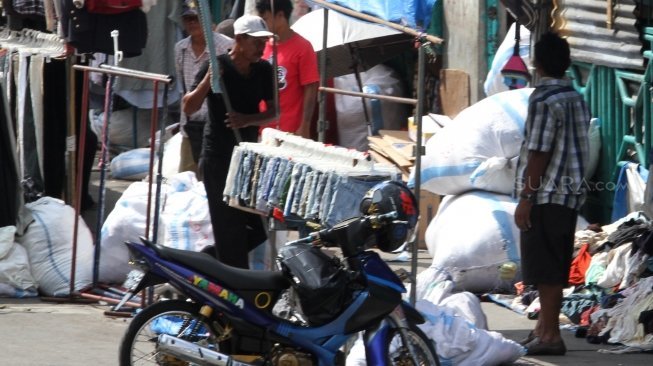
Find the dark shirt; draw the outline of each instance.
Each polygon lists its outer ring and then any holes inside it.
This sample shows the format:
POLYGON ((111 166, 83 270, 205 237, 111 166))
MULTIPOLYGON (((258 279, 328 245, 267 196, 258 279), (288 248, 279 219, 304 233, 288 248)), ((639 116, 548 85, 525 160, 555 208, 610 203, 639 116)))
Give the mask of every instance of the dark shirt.
MULTIPOLYGON (((259 61, 252 64, 249 75, 243 75, 238 72, 229 55, 225 54, 218 57, 226 90, 233 110, 243 114, 254 114, 259 113, 259 102, 273 99, 272 67, 267 61, 259 61)), ((207 102, 210 122, 205 125, 202 155, 221 156, 229 162, 233 148, 237 144, 233 130, 225 125, 226 108, 221 94, 215 94, 211 90, 207 96, 207 102)), ((243 141, 256 142, 258 138, 258 126, 251 126, 239 129, 243 141)), ((208 71, 209 64, 207 61, 198 71, 195 82, 192 88, 195 89, 208 71)))
POLYGON ((77 8, 71 0, 60 0, 62 5, 61 25, 66 41, 80 53, 92 53, 96 52, 114 55, 113 40, 111 36, 111 30, 119 30, 118 38, 119 46, 125 57, 133 57, 141 55, 143 48, 145 48, 148 36, 148 25, 145 13, 141 10, 137 9, 118 14, 111 15, 90 13, 84 8, 77 8))

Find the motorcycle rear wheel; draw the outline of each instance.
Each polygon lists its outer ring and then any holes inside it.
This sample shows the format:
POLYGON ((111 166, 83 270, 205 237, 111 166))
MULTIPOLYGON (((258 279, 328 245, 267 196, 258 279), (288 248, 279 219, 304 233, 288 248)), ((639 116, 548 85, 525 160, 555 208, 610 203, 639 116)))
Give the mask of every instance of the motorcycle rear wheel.
POLYGON ((433 341, 426 336, 415 324, 409 324, 409 329, 406 329, 406 340, 404 340, 399 329, 393 328, 388 334, 387 344, 389 345, 387 359, 386 361, 387 365, 397 366, 440 366, 439 359, 435 351, 433 341), (418 364, 416 365, 413 361, 412 355, 409 348, 408 343, 413 347, 418 364))
POLYGON ((133 318, 121 342, 119 353, 120 366, 153 365, 165 365, 170 366, 189 365, 189 363, 159 352, 157 348, 159 334, 167 334, 207 347, 218 350, 218 340, 221 334, 216 334, 212 326, 206 322, 204 317, 199 314, 200 307, 196 304, 179 300, 169 300, 155 303, 144 309, 133 318))

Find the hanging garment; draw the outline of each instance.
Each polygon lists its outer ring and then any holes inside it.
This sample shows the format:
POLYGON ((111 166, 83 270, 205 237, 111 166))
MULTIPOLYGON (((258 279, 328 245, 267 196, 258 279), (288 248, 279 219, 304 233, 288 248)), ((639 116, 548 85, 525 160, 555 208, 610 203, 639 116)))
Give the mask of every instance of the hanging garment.
POLYGON ((22 15, 30 15, 43 16, 45 15, 44 2, 37 0, 13 0, 13 7, 16 12, 22 15))
MULTIPOLYGON (((276 211, 279 218, 295 220, 307 220, 327 226, 332 226, 345 219, 360 215, 359 204, 365 193, 376 184, 382 181, 392 179, 397 176, 396 170, 383 169, 361 162, 359 168, 356 159, 346 158, 345 149, 334 147, 326 147, 320 143, 294 136, 300 142, 293 147, 293 142, 276 146, 270 146, 263 143, 243 143, 234 149, 224 191, 224 198, 230 205, 253 209, 265 214, 276 211), (297 146, 312 143, 313 147, 297 146)), ((359 152, 352 152, 353 156, 364 159, 364 155, 359 152)))
MULTIPOLYGON (((167 75, 175 75, 176 71, 175 67, 174 50, 175 45, 178 40, 178 30, 181 23, 180 17, 181 11, 181 2, 177 0, 158 0, 157 5, 153 7, 144 17, 145 30, 147 38, 147 43, 143 48, 142 53, 136 57, 123 60, 119 66, 131 69, 167 75)), ((141 108, 145 107, 134 101, 128 94, 120 93, 124 91, 132 91, 153 90, 153 82, 134 78, 117 78, 114 90, 131 104, 141 108)), ((176 96, 168 95, 168 102, 171 103, 175 101, 176 96)), ((152 100, 147 104, 147 108, 151 108, 152 100)))
POLYGON ((13 148, 17 145, 14 138, 14 132, 7 108, 5 93, 5 83, 3 80, 0 84, 2 92, 0 96, 0 208, 0 227, 11 226, 16 225, 17 216, 19 204, 19 198, 18 173, 16 169, 15 152, 13 148))
POLYGON ((39 151, 42 151, 42 145, 38 135, 42 136, 42 125, 35 124, 33 109, 29 99, 30 93, 30 86, 28 74, 31 52, 26 50, 20 50, 18 53, 18 71, 16 75, 17 98, 16 98, 17 134, 18 136, 17 143, 20 171, 20 182, 26 182, 31 188, 32 198, 35 198, 44 191, 43 179, 40 166, 39 151))
POLYGON ((79 53, 91 53, 98 52, 114 55, 114 46, 111 32, 118 29, 118 37, 119 47, 123 54, 127 58, 140 55, 147 42, 148 36, 147 20, 144 13, 139 9, 112 15, 90 13, 84 8, 78 8, 74 6, 72 0, 62 0, 64 7, 61 20, 63 35, 70 45, 76 48, 79 53))
POLYGON ((36 149, 39 172, 42 177, 44 177, 43 163, 44 155, 44 130, 43 107, 43 75, 44 55, 36 54, 30 56, 28 73, 29 91, 30 104, 32 111, 33 122, 35 127, 35 135, 36 149))
POLYGON ((143 5, 142 0, 85 0, 84 5, 89 13, 106 14, 118 14, 126 12, 133 10, 138 9, 143 5))

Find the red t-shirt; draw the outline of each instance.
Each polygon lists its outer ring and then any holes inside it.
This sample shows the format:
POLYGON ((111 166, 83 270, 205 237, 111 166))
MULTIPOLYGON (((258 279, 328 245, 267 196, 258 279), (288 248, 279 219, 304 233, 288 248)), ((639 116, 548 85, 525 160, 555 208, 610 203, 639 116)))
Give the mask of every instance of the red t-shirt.
MULTIPOLYGON (((277 57, 280 117, 278 123, 276 121, 265 127, 277 128, 286 132, 296 132, 301 125, 303 113, 303 86, 319 81, 319 76, 317 64, 317 56, 310 42, 296 33, 286 41, 277 43, 277 57)), ((272 39, 266 45, 263 56, 272 64, 272 39)))

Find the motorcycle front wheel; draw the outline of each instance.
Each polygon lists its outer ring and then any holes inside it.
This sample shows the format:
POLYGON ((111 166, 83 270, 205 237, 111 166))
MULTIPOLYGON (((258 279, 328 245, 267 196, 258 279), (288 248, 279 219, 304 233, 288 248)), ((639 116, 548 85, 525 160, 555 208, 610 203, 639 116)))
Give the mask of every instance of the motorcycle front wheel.
POLYGON ((398 328, 392 328, 388 334, 387 344, 389 345, 387 359, 386 361, 387 365, 400 366, 441 366, 432 341, 414 324, 409 324, 409 328, 405 330, 405 339, 402 333, 398 328), (414 352, 414 359, 411 350, 414 352), (413 361, 416 360, 417 364, 413 361))
POLYGON ((121 342, 119 353, 120 366, 153 365, 188 365, 189 363, 179 359, 172 355, 161 352, 159 345, 159 336, 165 334, 185 340, 217 351, 220 338, 223 334, 218 334, 212 325, 199 313, 200 307, 194 303, 178 300, 169 300, 155 303, 144 309, 133 318, 121 342))

